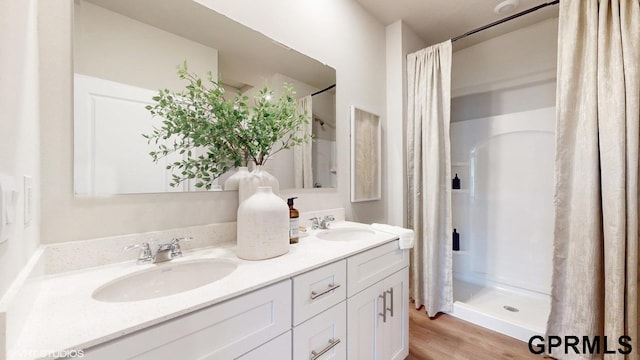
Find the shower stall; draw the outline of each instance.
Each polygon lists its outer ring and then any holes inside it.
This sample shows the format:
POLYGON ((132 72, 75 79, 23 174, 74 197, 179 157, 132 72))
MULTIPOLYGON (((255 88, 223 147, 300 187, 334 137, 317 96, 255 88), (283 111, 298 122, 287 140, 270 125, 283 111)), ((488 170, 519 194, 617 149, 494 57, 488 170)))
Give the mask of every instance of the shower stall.
POLYGON ((454 309, 452 315, 524 341, 537 334, 544 334, 550 307, 553 241, 554 143, 555 108, 551 107, 476 119, 454 122, 450 126, 451 146, 452 178, 456 173, 461 183, 460 189, 452 189, 452 223, 460 237, 460 249, 453 252, 454 288, 454 309))
MULTIPOLYGON (((453 269, 453 303, 451 315, 524 341, 545 333, 551 306, 551 286, 553 263, 555 124, 558 18, 553 17, 530 25, 522 25, 516 30, 471 45, 463 43, 449 55, 448 43, 440 43, 407 56, 407 137, 408 149, 407 174, 412 182, 421 181, 422 188, 408 186, 409 196, 417 199, 409 205, 422 205, 426 193, 442 208, 448 203, 437 196, 447 188, 451 188, 451 220, 448 211, 437 212, 429 208, 420 215, 409 206, 409 223, 417 216, 422 216, 421 223, 411 225, 421 233, 434 232, 419 238, 428 250, 419 255, 428 259, 414 264, 414 272, 428 280, 412 289, 428 313, 452 308, 438 290, 448 291, 448 286, 438 289, 426 289, 425 283, 433 284, 453 269), (452 225, 453 254, 441 251, 441 228, 450 221, 452 225), (449 115, 450 165, 442 155, 447 149, 446 132, 440 130, 441 120, 449 115), (443 167, 451 165, 451 179, 443 177, 443 167)), ((555 0, 525 10, 452 38, 453 42, 544 8, 547 14, 555 14, 559 1, 555 0)))

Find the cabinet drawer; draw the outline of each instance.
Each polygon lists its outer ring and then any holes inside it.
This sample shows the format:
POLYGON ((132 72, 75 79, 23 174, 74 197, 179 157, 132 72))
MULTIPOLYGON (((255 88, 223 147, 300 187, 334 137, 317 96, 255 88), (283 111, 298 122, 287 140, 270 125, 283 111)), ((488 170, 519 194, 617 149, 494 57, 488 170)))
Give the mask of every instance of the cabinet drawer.
POLYGON ((347 296, 350 297, 372 285, 381 279, 409 265, 409 251, 400 249, 396 240, 351 257, 347 259, 347 266, 348 288, 347 296))
POLYGON ((292 338, 291 340, 292 334, 290 330, 284 334, 278 337, 240 357, 236 360, 263 360, 267 359, 290 360, 292 359, 292 338))
POLYGON ((343 301, 337 305, 327 310, 298 326, 293 329, 293 359, 303 359, 342 360, 346 359, 346 302, 343 301))
POLYGON ((85 358, 93 360, 132 359, 140 360, 171 359, 198 359, 202 360, 225 359, 233 359, 288 331, 291 326, 291 281, 287 280, 279 283, 166 322, 113 341, 88 349, 85 353, 85 358))
POLYGON ((293 278, 293 326, 297 325, 342 301, 346 298, 346 261, 343 260, 297 276, 293 278))

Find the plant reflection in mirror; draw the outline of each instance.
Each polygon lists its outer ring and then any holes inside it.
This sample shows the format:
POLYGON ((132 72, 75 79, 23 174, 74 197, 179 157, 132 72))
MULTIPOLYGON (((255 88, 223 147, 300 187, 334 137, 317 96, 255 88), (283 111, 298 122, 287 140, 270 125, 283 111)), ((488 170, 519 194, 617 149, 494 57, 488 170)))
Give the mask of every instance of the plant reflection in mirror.
POLYGON ((158 149, 149 153, 155 162, 169 155, 177 153, 183 156, 181 160, 173 162, 166 166, 168 170, 173 170, 170 186, 176 186, 188 179, 196 179, 195 187, 210 189, 213 181, 234 167, 245 166, 250 162, 261 165, 280 151, 308 142, 312 134, 302 131, 304 124, 308 123, 308 114, 299 112, 294 89, 285 83, 283 94, 274 100, 273 92, 266 86, 260 90, 254 98, 252 107, 248 106, 249 96, 239 96, 230 101, 224 99, 224 89, 214 80, 210 71, 205 80, 190 72, 186 63, 178 67, 178 76, 188 82, 183 90, 175 92, 167 89, 161 90, 153 98, 155 104, 146 107, 153 115, 163 119, 161 127, 155 127, 151 133, 142 135, 158 149))

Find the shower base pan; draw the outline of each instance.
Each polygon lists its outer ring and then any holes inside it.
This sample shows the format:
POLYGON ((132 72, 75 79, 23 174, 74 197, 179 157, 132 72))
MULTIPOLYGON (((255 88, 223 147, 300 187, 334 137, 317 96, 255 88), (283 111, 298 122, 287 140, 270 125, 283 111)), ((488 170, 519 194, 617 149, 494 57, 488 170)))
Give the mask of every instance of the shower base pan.
POLYGON ((450 315, 511 337, 527 342, 533 335, 544 335, 548 316, 550 311, 550 296, 525 290, 498 285, 480 285, 454 278, 454 309, 450 315))

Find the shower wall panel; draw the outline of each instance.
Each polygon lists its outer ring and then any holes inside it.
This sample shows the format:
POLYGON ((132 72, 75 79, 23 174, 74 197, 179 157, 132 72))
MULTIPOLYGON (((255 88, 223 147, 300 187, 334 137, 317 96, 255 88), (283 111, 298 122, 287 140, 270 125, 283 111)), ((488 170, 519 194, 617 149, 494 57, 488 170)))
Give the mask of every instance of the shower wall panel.
POLYGON ((461 251, 454 257, 454 270, 459 277, 475 280, 485 280, 549 294, 552 268, 554 152, 555 107, 516 113, 452 123, 451 128, 452 156, 452 171, 463 175, 461 190, 453 193, 453 224, 461 234, 461 251))

